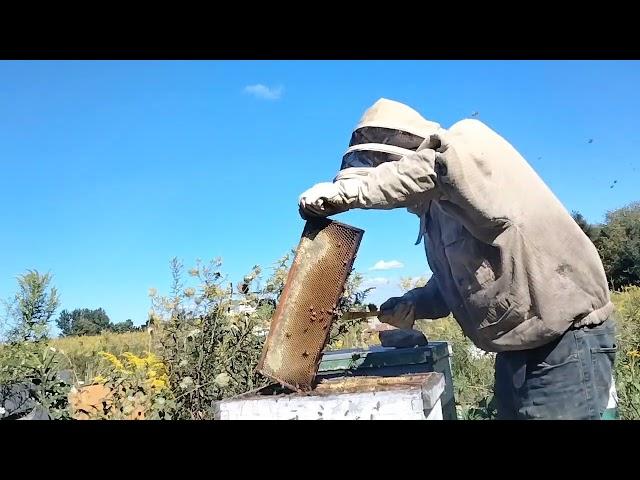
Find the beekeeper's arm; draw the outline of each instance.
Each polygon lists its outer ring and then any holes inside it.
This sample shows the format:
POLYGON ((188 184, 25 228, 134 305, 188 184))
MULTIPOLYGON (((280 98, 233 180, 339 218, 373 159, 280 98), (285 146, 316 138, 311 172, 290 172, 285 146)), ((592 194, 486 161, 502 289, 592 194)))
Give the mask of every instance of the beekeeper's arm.
POLYGON ((366 173, 342 178, 338 177, 334 182, 319 183, 302 194, 299 200, 300 212, 304 219, 315 216, 325 217, 356 208, 363 209, 389 209, 412 206, 427 201, 436 194, 437 179, 435 171, 436 151, 426 148, 404 156, 400 160, 385 162, 376 167, 367 169, 366 173))
MULTIPOLYGON (((300 213, 305 218, 316 216, 325 217, 355 208, 368 209, 389 209, 407 207, 425 203, 437 195, 436 151, 426 147, 430 141, 426 141, 424 147, 395 161, 385 162, 374 168, 361 169, 358 174, 339 177, 333 182, 320 183, 303 193, 299 200, 300 213)), ((450 313, 439 291, 436 278, 432 277, 425 287, 412 290, 402 297, 391 298, 381 306, 380 321, 404 329, 411 329, 417 318, 441 318, 450 313)))

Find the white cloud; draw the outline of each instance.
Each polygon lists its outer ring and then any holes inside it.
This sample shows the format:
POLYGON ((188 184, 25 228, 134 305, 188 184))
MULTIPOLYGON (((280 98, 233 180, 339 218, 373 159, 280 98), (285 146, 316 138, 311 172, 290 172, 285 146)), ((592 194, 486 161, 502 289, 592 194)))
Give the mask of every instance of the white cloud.
POLYGON ((244 92, 252 95, 258 98, 268 100, 276 100, 280 99, 282 95, 284 90, 282 86, 274 87, 269 87, 265 85, 261 84, 256 84, 252 85, 249 85, 244 88, 244 92))
POLYGON ((396 260, 387 261, 381 260, 368 270, 384 270, 399 269, 404 267, 404 264, 396 260))

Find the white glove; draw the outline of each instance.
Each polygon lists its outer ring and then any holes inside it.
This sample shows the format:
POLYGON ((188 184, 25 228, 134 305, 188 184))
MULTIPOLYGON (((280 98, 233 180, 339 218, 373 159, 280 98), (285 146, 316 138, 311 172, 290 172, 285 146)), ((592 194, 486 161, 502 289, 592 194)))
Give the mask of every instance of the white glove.
POLYGON ((336 183, 324 182, 315 185, 303 193, 299 198, 300 215, 305 219, 309 217, 325 217, 346 211, 348 208, 336 183))
POLYGON ((404 296, 402 297, 393 297, 389 299, 380 306, 380 313, 377 318, 382 322, 389 324, 400 329, 412 329, 415 322, 415 303, 411 296, 404 296))

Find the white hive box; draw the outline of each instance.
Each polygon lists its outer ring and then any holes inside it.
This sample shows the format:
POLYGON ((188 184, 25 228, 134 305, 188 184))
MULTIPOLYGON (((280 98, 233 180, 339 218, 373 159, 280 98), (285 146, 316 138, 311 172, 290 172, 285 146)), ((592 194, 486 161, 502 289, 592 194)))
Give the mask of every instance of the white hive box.
POLYGON ((264 389, 218 402, 215 406, 215 418, 219 420, 437 420, 443 420, 441 397, 445 388, 444 374, 431 372, 393 377, 375 377, 369 376, 347 377, 323 380, 312 391, 304 393, 274 393, 273 389, 264 389))

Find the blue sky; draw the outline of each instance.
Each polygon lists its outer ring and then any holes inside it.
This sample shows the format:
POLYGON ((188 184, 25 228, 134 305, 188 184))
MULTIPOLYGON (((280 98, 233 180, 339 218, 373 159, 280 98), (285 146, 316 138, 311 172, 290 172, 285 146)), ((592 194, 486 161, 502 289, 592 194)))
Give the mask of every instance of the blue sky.
MULTIPOLYGON (((114 322, 132 318, 137 325, 147 319, 149 287, 166 292, 169 282, 168 260, 177 255, 189 265, 197 258, 223 257, 226 272, 236 281, 256 263, 267 267, 297 244, 304 224, 297 212, 297 195, 315 183, 333 179, 352 129, 365 109, 382 96, 404 102, 446 127, 478 111, 478 118, 503 135, 525 156, 569 210, 578 209, 591 221, 601 221, 606 211, 640 199, 638 170, 640 93, 640 63, 636 61, 414 61, 12 61, 0 63, 0 299, 15 292, 15 277, 28 268, 52 272, 65 309, 104 307, 114 322)), ((398 277, 428 274, 423 246, 414 246, 418 220, 403 210, 386 211, 352 211, 335 218, 366 230, 356 265, 378 288, 371 299, 377 303, 396 293, 398 277), (380 260, 400 269, 370 270, 380 260)))

